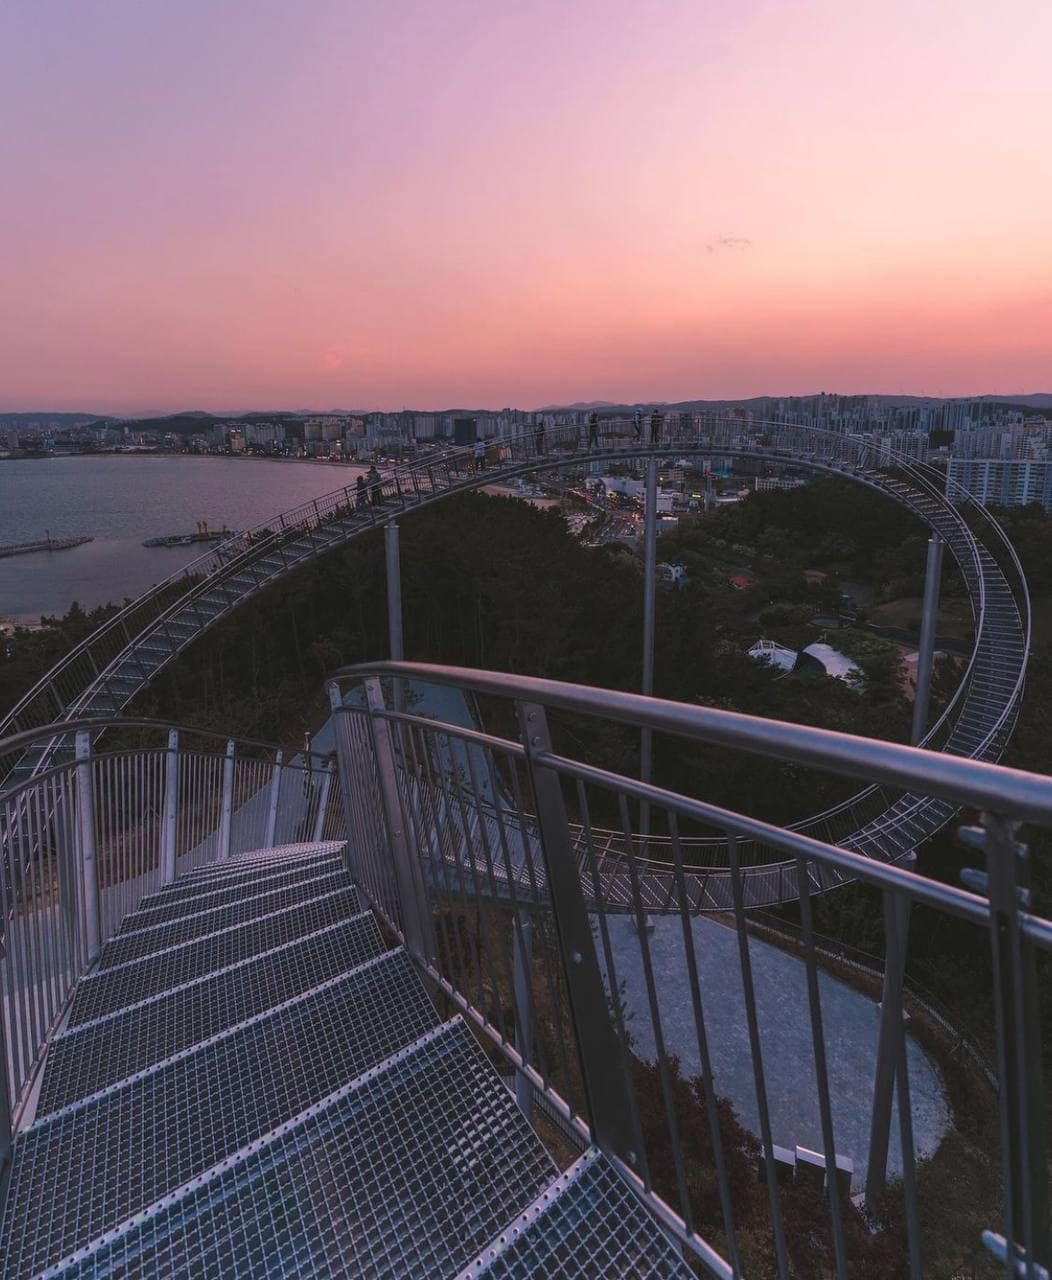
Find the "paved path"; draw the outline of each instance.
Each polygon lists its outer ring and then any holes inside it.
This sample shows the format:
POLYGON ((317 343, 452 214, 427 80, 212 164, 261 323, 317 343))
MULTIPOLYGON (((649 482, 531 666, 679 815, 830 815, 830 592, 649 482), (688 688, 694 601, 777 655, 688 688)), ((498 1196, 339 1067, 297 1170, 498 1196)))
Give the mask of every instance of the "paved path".
MULTIPOLYGON (((822 1149, 804 963, 800 959, 757 939, 749 940, 774 1143, 822 1149)), ((854 1161, 856 1191, 864 1182, 879 1014, 876 1003, 828 974, 819 973, 820 999, 825 1030, 836 1150, 854 1161)), ((692 924, 701 981, 701 993, 717 1094, 730 1098, 742 1122, 756 1134, 760 1130, 751 1065, 736 933, 708 917, 695 917, 692 924)), ((657 917, 650 939, 663 1030, 668 1051, 678 1056, 685 1074, 698 1074, 700 1065, 685 966, 682 928, 678 917, 657 917)), ((629 918, 610 916, 608 921, 619 981, 623 982, 630 1031, 637 1051, 652 1061, 655 1048, 638 937, 629 918)), ((933 1155, 950 1122, 939 1074, 918 1044, 907 1039, 915 1149, 918 1157, 933 1155)), ((902 1170, 895 1114, 889 1168, 894 1174, 902 1170)))

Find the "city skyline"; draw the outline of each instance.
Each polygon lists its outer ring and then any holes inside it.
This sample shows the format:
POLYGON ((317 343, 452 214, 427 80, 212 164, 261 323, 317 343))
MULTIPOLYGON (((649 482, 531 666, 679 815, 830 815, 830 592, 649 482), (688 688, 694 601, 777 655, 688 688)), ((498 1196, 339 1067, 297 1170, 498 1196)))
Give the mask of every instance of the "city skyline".
POLYGON ((624 7, 593 0, 480 7, 462 0, 433 3, 159 3, 10 4, 0 14, 0 98, 16 127, 4 139, 4 307, 0 317, 0 379, 6 411, 91 410, 128 415, 203 407, 230 413, 250 405, 555 405, 602 397, 620 403, 844 392, 958 396, 1040 391, 1048 385, 1052 339, 1052 255, 1047 230, 1051 200, 1052 88, 1042 87, 1040 53, 1052 37, 1052 9, 1030 0, 994 12, 976 2, 841 6, 828 0, 783 5, 675 0, 624 7))

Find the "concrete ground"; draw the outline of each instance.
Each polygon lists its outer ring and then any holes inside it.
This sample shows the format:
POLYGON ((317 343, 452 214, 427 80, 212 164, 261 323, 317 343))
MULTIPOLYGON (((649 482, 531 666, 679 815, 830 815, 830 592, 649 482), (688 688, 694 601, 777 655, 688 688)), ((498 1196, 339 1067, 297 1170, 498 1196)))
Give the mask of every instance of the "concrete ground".
MULTIPOLYGON (((756 996, 761 1045, 774 1144, 792 1148, 797 1145, 823 1150, 804 962, 754 937, 749 944, 756 996)), ((854 1161, 854 1188, 859 1190, 865 1178, 879 1013, 875 1002, 834 977, 820 972, 819 981, 836 1152, 854 1161)), ((759 1115, 751 1062, 736 931, 705 916, 692 919, 703 1007, 716 1093, 731 1100, 744 1126, 759 1134, 759 1115)), ((685 961, 682 927, 678 917, 655 917, 650 943, 666 1051, 677 1056, 686 1075, 699 1074, 700 1062, 685 961)), ((628 1015, 628 1027, 636 1052, 652 1061, 656 1053, 638 934, 628 916, 608 918, 615 966, 628 1015)), ((949 1114, 938 1072, 918 1044, 910 1036, 907 1049, 916 1157, 933 1155, 949 1125, 949 1114)), ((896 1111, 893 1116, 889 1171, 899 1174, 902 1166, 896 1111)))

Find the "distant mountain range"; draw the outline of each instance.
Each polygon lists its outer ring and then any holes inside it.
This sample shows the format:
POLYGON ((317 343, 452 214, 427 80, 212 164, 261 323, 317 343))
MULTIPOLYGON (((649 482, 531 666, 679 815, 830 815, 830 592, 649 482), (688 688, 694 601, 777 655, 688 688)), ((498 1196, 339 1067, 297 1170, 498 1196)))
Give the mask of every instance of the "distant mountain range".
MULTIPOLYGON (((291 421, 310 416, 362 414, 369 410, 328 409, 262 410, 221 414, 197 409, 165 414, 147 414, 136 417, 121 417, 85 412, 51 412, 46 410, 0 414, 0 427, 30 430, 55 426, 66 429, 94 425, 185 434, 207 431, 213 423, 221 421, 291 421)), ((665 410, 682 412, 738 407, 761 409, 779 399, 812 400, 814 396, 777 397, 759 396, 739 399, 698 399, 673 402, 613 402, 597 400, 541 406, 542 412, 627 410, 658 404, 665 410)), ((860 393, 845 397, 855 399, 867 398, 896 407, 924 406, 949 402, 964 403, 997 403, 1030 410, 1052 410, 1052 393, 950 397, 875 394, 867 397, 860 393)), ((495 413, 499 410, 476 408, 447 408, 439 410, 416 410, 441 414, 495 413)))

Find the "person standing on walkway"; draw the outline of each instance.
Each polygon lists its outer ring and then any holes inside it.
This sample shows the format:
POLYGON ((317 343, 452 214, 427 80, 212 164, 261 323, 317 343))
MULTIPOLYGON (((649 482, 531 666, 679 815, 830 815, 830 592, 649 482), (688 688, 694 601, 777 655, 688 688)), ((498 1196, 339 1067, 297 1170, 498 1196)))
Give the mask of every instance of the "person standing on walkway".
POLYGON ((641 410, 637 408, 633 414, 633 430, 636 443, 642 443, 642 415, 641 410))
POLYGON ((536 424, 535 435, 536 451, 539 456, 545 454, 545 423, 543 418, 539 418, 536 424))
POLYGON ((599 423, 598 412, 592 411, 589 416, 589 421, 588 448, 598 447, 599 443, 598 433, 599 423))
POLYGON ((383 500, 382 483, 381 476, 373 463, 366 474, 366 482, 369 488, 371 502, 375 506, 382 504, 383 500))
POLYGON ((661 443, 663 420, 663 416, 659 409, 655 408, 652 412, 650 420, 650 444, 656 445, 661 443))
POLYGON ((360 473, 356 479, 356 488, 355 503, 356 509, 361 510, 365 508, 367 504, 367 486, 365 476, 360 473))
POLYGON ((478 474, 485 470, 486 455, 486 447, 484 441, 479 440, 475 442, 473 451, 475 470, 478 474))

